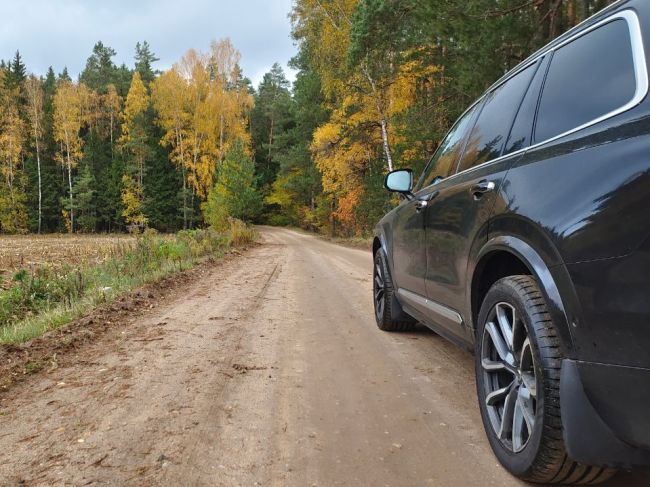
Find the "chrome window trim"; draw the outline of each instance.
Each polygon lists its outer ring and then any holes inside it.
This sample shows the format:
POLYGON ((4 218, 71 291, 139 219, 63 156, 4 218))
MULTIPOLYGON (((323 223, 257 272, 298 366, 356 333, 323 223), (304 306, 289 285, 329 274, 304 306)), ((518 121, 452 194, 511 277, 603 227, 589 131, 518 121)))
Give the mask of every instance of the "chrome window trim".
MULTIPOLYGON (((541 58, 556 51, 562 47, 602 26, 615 20, 622 19, 626 21, 630 35, 631 44, 635 72, 636 88, 634 96, 629 102, 614 110, 572 129, 537 143, 453 174, 446 178, 445 181, 485 166, 499 162, 507 158, 516 156, 544 145, 614 117, 635 107, 647 96, 649 88, 649 80, 642 32, 638 17, 633 10, 623 10, 607 17, 584 30, 577 32, 560 43, 556 46, 540 52, 532 58, 524 62, 505 78, 490 87, 477 101, 482 100, 487 94, 500 86, 541 58)), ((430 187, 430 186, 418 189, 418 192, 430 187)), ((542 88, 540 94, 544 93, 542 88)))

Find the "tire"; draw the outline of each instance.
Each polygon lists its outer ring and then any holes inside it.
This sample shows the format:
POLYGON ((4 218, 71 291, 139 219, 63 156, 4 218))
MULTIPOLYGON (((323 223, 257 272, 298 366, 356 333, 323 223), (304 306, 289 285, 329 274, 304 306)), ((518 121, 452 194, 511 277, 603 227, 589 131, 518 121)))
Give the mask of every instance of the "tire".
POLYGON ((392 281, 384 253, 380 249, 375 254, 373 270, 373 301, 377 326, 384 331, 408 331, 414 328, 416 321, 405 313, 402 309, 396 297, 392 281))
POLYGON ((531 276, 522 275, 502 278, 490 288, 482 304, 478 319, 475 360, 479 406, 485 430, 492 449, 503 466, 514 475, 526 481, 550 484, 596 484, 608 480, 615 474, 615 470, 578 464, 567 456, 560 413, 560 371, 564 347, 556 327, 551 318, 545 301, 537 283, 531 276))

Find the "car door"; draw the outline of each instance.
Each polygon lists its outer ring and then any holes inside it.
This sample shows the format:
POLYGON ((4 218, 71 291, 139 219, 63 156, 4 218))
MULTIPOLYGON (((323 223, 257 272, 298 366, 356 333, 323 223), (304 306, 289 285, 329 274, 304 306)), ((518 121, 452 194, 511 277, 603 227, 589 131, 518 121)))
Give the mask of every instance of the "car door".
POLYGON ((436 188, 436 197, 429 203, 425 216, 425 230, 427 271, 425 278, 425 286, 429 316, 436 325, 442 326, 460 338, 468 338, 468 331, 463 324, 469 322, 462 314, 466 301, 467 259, 472 245, 487 241, 487 229, 496 194, 509 168, 521 154, 517 149, 506 155, 506 142, 525 95, 539 67, 539 61, 524 68, 488 93, 467 142, 455 174, 438 184, 436 188))
POLYGON ((454 172, 478 110, 479 104, 477 103, 463 114, 449 132, 440 145, 427 165, 414 189, 416 195, 410 199, 405 199, 395 211, 392 229, 393 253, 393 277, 398 289, 398 295, 406 304, 416 308, 425 295, 426 256, 424 220, 429 198, 435 196, 435 183, 443 179, 454 172))

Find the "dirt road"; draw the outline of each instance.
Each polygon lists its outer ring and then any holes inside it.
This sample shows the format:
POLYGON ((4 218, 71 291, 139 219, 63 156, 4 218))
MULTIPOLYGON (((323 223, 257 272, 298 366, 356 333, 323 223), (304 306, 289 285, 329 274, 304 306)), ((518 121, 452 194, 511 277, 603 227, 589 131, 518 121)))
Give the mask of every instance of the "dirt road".
MULTIPOLYGON (((371 257, 367 251, 342 247, 289 230, 263 229, 264 244, 214 267, 205 277, 151 310, 113 328, 100 339, 77 353, 76 363, 35 374, 0 397, 0 485, 163 485, 420 486, 521 486, 498 465, 485 440, 475 400, 472 357, 425 329, 405 334, 385 334, 375 328, 371 299, 371 257)), ((619 476, 611 485, 648 485, 649 476, 619 476)))

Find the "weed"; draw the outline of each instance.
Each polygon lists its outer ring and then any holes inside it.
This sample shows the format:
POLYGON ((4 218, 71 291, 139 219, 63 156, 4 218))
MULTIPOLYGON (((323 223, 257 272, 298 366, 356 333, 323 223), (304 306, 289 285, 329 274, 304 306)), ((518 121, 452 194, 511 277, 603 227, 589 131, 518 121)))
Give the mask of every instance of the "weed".
POLYGON ((156 280, 170 273, 191 267, 203 258, 221 254, 229 247, 249 244, 258 237, 254 229, 237 220, 231 220, 230 227, 226 232, 218 233, 212 230, 188 230, 180 232, 174 236, 160 235, 154 231, 145 231, 134 244, 111 251, 105 260, 95 264, 66 264, 57 268, 47 264, 17 271, 5 289, 0 289, 0 343, 13 343, 25 341, 63 325, 101 303, 110 302, 120 295, 134 288, 156 280))

